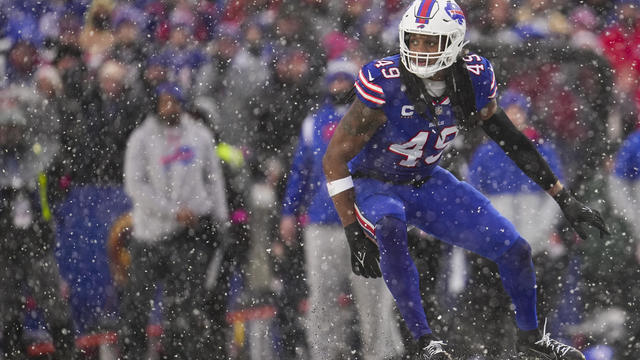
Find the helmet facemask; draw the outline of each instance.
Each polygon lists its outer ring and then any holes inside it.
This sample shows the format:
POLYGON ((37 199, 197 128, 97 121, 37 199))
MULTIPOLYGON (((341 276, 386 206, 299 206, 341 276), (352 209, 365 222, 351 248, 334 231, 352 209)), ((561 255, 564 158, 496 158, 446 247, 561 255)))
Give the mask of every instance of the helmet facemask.
POLYGON ((409 71, 422 78, 429 78, 436 74, 437 72, 450 66, 454 63, 458 54, 464 45, 464 38, 455 33, 434 35, 437 39, 437 47, 438 51, 432 52, 425 52, 411 51, 409 45, 409 40, 411 33, 402 31, 403 35, 400 49, 403 63, 409 71))
POLYGON ((400 51, 402 62, 408 71, 421 78, 430 78, 439 71, 452 65, 466 43, 464 39, 466 27, 462 12, 454 1, 443 2, 441 6, 438 0, 433 0, 434 3, 426 17, 418 15, 422 0, 417 0, 406 12, 399 26, 400 51), (429 52, 411 51, 409 41, 412 34, 432 36, 436 42, 433 47, 436 51, 429 52), (451 14, 456 15, 455 19, 451 14))

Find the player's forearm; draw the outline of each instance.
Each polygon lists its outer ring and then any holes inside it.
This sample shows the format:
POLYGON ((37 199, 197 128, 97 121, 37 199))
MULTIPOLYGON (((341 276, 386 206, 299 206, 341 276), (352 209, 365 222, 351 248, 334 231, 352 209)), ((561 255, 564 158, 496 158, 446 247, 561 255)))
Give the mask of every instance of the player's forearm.
POLYGON ((340 179, 351 175, 348 168, 348 160, 345 155, 336 148, 340 146, 339 144, 334 144, 332 139, 322 160, 323 171, 328 182, 340 179))
POLYGON ((351 224, 356 221, 355 214, 355 194, 350 172, 347 164, 362 150, 366 143, 377 130, 387 120, 382 110, 370 109, 357 99, 351 106, 336 128, 323 159, 323 168, 327 182, 334 184, 329 185, 331 196, 337 211, 344 226, 351 224))
MULTIPOLYGON (((333 151, 332 152, 331 145, 323 158, 323 168, 327 182, 330 182, 350 177, 350 173, 346 162, 340 154, 333 151)), ((354 209, 355 199, 355 192, 352 187, 332 196, 332 200, 343 225, 344 226, 348 225, 356 221, 354 209)))
POLYGON ((352 188, 343 192, 332 197, 333 202, 336 209, 340 218, 341 222, 344 227, 355 222, 356 221, 355 212, 355 192, 352 188))

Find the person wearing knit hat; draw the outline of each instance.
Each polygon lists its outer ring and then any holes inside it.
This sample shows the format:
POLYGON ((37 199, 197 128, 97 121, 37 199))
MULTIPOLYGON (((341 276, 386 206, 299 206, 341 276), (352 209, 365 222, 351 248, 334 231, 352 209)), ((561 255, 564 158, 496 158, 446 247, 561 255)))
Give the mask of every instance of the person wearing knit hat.
POLYGON ((171 127, 175 127, 179 126, 186 101, 182 90, 176 83, 166 82, 157 86, 156 91, 157 100, 156 111, 159 121, 164 125, 171 127))
POLYGON ((147 23, 147 19, 144 13, 140 10, 129 4, 124 4, 115 8, 113 12, 113 24, 115 39, 114 45, 111 54, 115 59, 120 61, 127 65, 129 72, 136 73, 140 70, 138 65, 145 61, 145 45, 143 40, 144 34, 144 28, 147 23))
POLYGON ((348 79, 355 81, 357 75, 358 69, 359 71, 357 64, 354 63, 345 59, 339 58, 331 61, 327 64, 327 68, 325 74, 325 79, 327 84, 334 80, 334 79, 338 77, 348 79))
POLYGON ((506 89, 502 94, 499 99, 499 104, 502 108, 506 109, 513 105, 515 105, 526 112, 527 117, 529 117, 531 113, 531 99, 522 93, 516 90, 510 89, 506 89))
POLYGON ((186 101, 182 90, 177 84, 170 82, 164 82, 156 87, 156 92, 158 97, 165 95, 169 96, 173 99, 178 101, 182 105, 184 105, 186 101))
POLYGON ((356 75, 358 71, 358 66, 352 62, 342 59, 330 61, 327 65, 327 68, 324 79, 325 81, 327 94, 331 101, 335 105, 345 105, 348 99, 347 96, 353 85, 356 79, 356 75))

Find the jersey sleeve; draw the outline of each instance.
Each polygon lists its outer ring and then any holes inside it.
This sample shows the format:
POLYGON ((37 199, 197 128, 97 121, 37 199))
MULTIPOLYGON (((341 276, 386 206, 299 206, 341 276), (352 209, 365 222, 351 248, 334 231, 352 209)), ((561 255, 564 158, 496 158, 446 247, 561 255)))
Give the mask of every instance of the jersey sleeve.
POLYGON ((379 69, 375 67, 375 60, 363 66, 358 75, 354 85, 356 90, 357 98, 367 106, 371 108, 381 108, 386 103, 385 96, 381 83, 383 78, 379 69))
POLYGON ((478 111, 487 106, 491 101, 497 97, 497 92, 498 88, 493 66, 487 59, 476 54, 471 53, 463 58, 466 64, 475 93, 476 107, 478 111))

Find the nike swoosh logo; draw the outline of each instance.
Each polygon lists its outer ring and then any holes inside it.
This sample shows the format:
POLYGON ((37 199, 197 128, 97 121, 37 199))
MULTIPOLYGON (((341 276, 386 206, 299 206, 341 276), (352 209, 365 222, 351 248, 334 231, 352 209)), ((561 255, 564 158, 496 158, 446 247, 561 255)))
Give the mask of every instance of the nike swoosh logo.
POLYGON ((369 69, 368 71, 368 77, 369 81, 374 81, 374 79, 371 74, 369 69))
POLYGON ((362 266, 364 266, 364 261, 367 253, 358 251, 355 255, 357 260, 361 263, 362 266))

